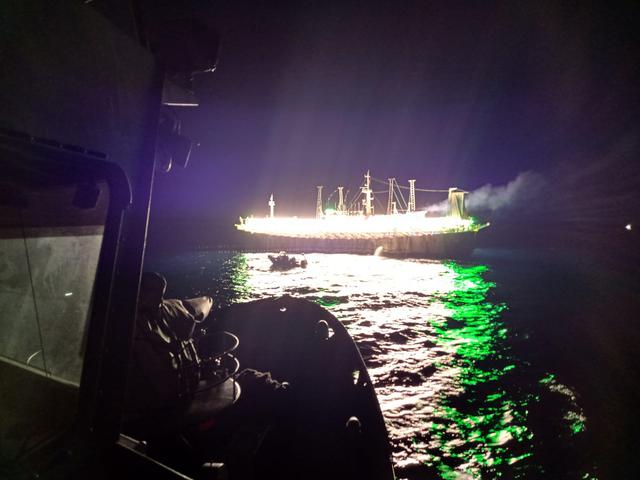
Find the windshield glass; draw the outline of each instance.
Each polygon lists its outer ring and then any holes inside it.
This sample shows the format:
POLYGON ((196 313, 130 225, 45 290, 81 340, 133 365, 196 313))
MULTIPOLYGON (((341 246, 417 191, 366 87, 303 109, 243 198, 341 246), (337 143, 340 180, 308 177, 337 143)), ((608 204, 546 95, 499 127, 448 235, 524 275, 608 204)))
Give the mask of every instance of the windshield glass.
POLYGON ((0 158, 4 172, 0 185, 0 373, 3 393, 0 398, 0 465, 11 460, 70 423, 76 410, 78 389, 82 372, 85 338, 94 292, 94 285, 109 201, 108 184, 69 170, 54 172, 30 164, 28 160, 9 157, 3 154, 0 158))
POLYGON ((22 185, 10 192, 5 184, 5 200, 0 207, 0 309, 2 316, 0 323, 0 355, 21 364, 36 368, 47 374, 75 384, 79 384, 82 367, 82 345, 93 293, 93 287, 102 240, 108 195, 107 185, 75 185, 34 186, 22 185), (81 197, 85 195, 93 198, 97 193, 96 206, 83 205, 81 197))

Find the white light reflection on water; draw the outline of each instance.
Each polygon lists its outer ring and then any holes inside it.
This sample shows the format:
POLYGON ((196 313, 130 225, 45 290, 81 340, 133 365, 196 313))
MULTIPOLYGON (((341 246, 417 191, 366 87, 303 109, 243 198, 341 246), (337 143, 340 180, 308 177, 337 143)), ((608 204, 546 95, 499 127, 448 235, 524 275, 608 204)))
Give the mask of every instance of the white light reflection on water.
POLYGON ((392 441, 394 461, 401 478, 531 478, 544 473, 553 464, 557 448, 572 449, 573 437, 585 430, 586 421, 571 391, 557 382, 553 375, 541 376, 513 357, 508 346, 508 331, 502 318, 505 306, 493 298, 494 284, 483 278, 487 267, 425 260, 401 260, 382 257, 332 254, 308 254, 308 269, 297 268, 286 272, 272 272, 267 254, 224 254, 213 252, 193 252, 164 260, 156 266, 170 277, 170 285, 180 285, 181 291, 171 292, 180 296, 213 295, 220 304, 286 294, 306 298, 327 307, 347 328, 356 341, 371 374, 392 441))
MULTIPOLYGON (((356 341, 368 365, 394 446, 394 461, 400 469, 418 464, 433 462, 433 452, 442 449, 437 436, 432 435, 434 415, 442 415, 440 400, 460 395, 464 390, 461 380, 462 370, 458 358, 460 348, 473 340, 464 337, 441 342, 438 327, 453 317, 452 309, 445 300, 449 294, 469 286, 470 280, 462 279, 448 264, 434 261, 348 255, 308 255, 309 267, 285 272, 272 272, 266 254, 246 255, 248 272, 247 285, 254 296, 290 294, 310 298, 327 307, 343 322, 356 341)), ((463 435, 454 435, 447 443, 447 449, 454 449, 464 443, 463 435)), ((464 461, 458 466, 463 470, 474 470, 474 462, 464 461)), ((455 422, 447 427, 455 430, 455 422)))

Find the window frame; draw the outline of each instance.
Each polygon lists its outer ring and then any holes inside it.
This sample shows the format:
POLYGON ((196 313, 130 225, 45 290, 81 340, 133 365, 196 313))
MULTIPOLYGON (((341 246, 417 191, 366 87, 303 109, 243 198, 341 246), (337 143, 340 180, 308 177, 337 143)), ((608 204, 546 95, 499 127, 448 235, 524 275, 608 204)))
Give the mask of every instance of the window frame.
MULTIPOLYGON (((132 202, 132 190, 128 179, 122 168, 117 164, 107 160, 105 155, 75 146, 61 145, 56 142, 33 138, 25 134, 0 130, 0 149, 3 155, 13 156, 17 162, 26 166, 32 166, 44 174, 68 175, 70 179, 89 175, 100 181, 105 181, 109 189, 109 201, 106 214, 101 248, 99 253, 93 289, 93 297, 89 309, 85 330, 83 366, 79 386, 78 409, 75 415, 75 427, 83 430, 90 429, 97 398, 100 392, 103 358, 110 353, 106 347, 107 325, 109 317, 114 280, 116 275, 116 263, 124 212, 132 202)), ((59 382, 63 379, 40 372, 53 381, 59 382)), ((32 373, 33 367, 24 365, 25 374, 32 373)), ((121 375, 127 374, 125 365, 121 375)))

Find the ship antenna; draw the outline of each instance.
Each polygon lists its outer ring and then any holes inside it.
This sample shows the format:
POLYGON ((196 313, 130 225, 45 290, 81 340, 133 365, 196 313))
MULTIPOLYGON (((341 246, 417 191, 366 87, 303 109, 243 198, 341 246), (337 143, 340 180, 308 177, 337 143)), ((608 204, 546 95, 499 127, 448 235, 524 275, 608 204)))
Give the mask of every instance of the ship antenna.
POLYGON ((371 186, 371 179, 370 172, 369 169, 365 175, 365 186, 361 188, 363 193, 365 197, 363 201, 365 209, 365 215, 369 216, 373 214, 372 199, 373 201, 371 186))

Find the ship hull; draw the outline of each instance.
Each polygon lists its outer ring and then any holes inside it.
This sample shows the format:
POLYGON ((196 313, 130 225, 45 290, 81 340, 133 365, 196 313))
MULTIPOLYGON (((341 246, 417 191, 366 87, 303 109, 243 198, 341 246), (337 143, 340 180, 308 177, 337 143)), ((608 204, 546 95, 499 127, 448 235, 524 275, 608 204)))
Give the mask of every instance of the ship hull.
POLYGON ((260 234, 251 234, 251 249, 267 251, 286 251, 292 253, 333 253, 372 254, 376 252, 389 256, 425 258, 462 258, 470 256, 476 244, 478 232, 474 231, 415 235, 389 236, 377 238, 307 238, 260 234))

